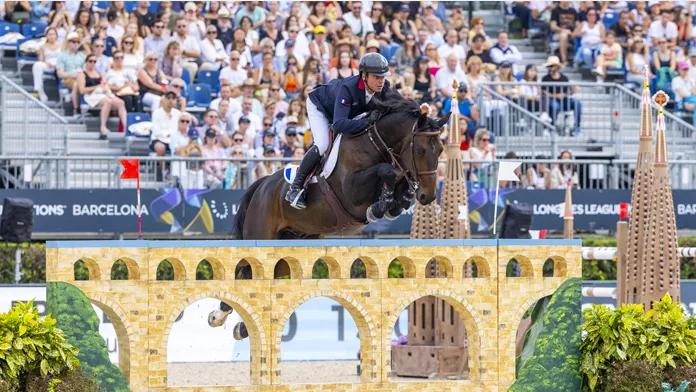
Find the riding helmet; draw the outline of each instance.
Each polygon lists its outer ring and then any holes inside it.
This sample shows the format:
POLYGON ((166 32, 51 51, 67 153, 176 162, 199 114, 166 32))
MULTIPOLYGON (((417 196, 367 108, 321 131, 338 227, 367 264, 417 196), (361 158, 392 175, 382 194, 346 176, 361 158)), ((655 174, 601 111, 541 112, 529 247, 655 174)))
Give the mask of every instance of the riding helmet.
POLYGON ((368 53, 363 56, 360 60, 359 65, 359 72, 362 73, 372 74, 376 76, 390 76, 391 74, 388 68, 388 62, 385 57, 378 53, 368 53))

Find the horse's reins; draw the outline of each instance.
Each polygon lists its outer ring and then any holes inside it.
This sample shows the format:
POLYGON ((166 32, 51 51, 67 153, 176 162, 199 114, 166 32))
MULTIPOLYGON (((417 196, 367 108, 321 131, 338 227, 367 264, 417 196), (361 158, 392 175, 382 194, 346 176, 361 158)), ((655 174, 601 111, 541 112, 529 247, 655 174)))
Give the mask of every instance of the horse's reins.
POLYGON ((413 166, 412 171, 417 175, 414 179, 410 171, 405 169, 401 163, 400 159, 406 147, 405 143, 398 155, 384 141, 377 129, 377 121, 368 129, 368 136, 373 145, 376 149, 394 168, 403 173, 411 191, 416 191, 419 187, 418 176, 423 175, 433 175, 437 173, 437 169, 428 171, 418 171, 416 167, 415 158, 415 146, 414 141, 416 136, 424 136, 431 137, 440 135, 440 131, 424 132, 417 132, 416 126, 419 120, 415 120, 411 132, 410 146, 412 153, 412 160, 413 166), (383 146, 389 159, 382 150, 377 141, 383 146), (375 137, 372 136, 374 132, 375 137))

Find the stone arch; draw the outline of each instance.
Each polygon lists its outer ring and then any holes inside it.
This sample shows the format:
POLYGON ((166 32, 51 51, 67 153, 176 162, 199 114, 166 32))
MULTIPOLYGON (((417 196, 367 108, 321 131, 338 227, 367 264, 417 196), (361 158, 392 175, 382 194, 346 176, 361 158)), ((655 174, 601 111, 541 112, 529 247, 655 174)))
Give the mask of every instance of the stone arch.
MULTIPOLYGON (((439 270, 440 274, 439 278, 451 278, 453 275, 453 269, 452 264, 449 259, 443 256, 433 256, 426 264, 426 271, 429 264, 434 261, 439 265, 439 270)), ((426 278, 427 276, 427 270, 426 272, 426 278)))
POLYGON ((392 260, 388 267, 385 271, 385 276, 382 278, 389 278, 389 269, 394 261, 399 261, 403 268, 403 278, 416 278, 416 269, 415 264, 412 259, 405 256, 398 256, 392 260))
POLYGON ((210 257, 206 257, 199 262, 196 269, 196 271, 198 267, 203 261, 207 261, 213 271, 213 276, 212 280, 225 280, 225 269, 222 263, 218 259, 210 257))
POLYGON ((242 265, 247 264, 251 267, 252 273, 252 279, 264 279, 264 272, 263 265, 258 259, 251 257, 244 257, 238 261, 238 262, 235 266, 235 279, 239 279, 237 275, 238 268, 242 265))
POLYGON ((341 275, 340 264, 334 258, 327 256, 323 256, 315 262, 313 266, 317 264, 321 259, 326 263, 328 270, 328 279, 340 279, 341 275))
POLYGON ((121 258, 115 262, 114 261, 114 266, 119 260, 121 261, 126 265, 128 272, 128 280, 139 280, 140 278, 140 273, 138 264, 132 259, 128 258, 121 258))
POLYGON ((563 257, 559 256, 551 256, 547 259, 547 263, 549 260, 553 261, 553 277, 567 277, 567 261, 563 257))
MULTIPOLYGON (((464 265, 464 269, 466 269, 467 263, 470 261, 476 268, 477 273, 475 277, 480 278, 490 278, 490 267, 488 261, 482 257, 478 256, 472 256, 465 261, 464 265)), ((466 276, 463 272, 463 277, 467 277, 466 276)))
MULTIPOLYGON (((377 359, 379 346, 375 344, 377 332, 369 327, 376 324, 371 318, 367 309, 353 297, 337 291, 331 290, 319 290, 307 294, 288 307, 284 313, 278 319, 278 328, 274 333, 274 351, 280 355, 280 347, 282 339, 283 330, 287 322, 296 309, 309 300, 320 297, 325 297, 334 300, 343 306, 349 313, 355 322, 360 337, 361 367, 361 374, 360 379, 361 383, 373 382, 377 381, 376 369, 378 369, 377 359)), ((280 365, 279 359, 275 365, 280 365)), ((280 369, 274 369, 279 373, 280 369)))
POLYGON ((162 260, 158 265, 154 272, 156 272, 159 267, 163 262, 168 261, 172 267, 174 271, 174 279, 172 280, 178 281, 182 281, 186 279, 186 271, 183 263, 179 260, 171 257, 166 257, 168 258, 162 260))
POLYGON ((527 257, 517 254, 510 259, 506 265, 506 269, 509 264, 515 259, 519 265, 520 269, 520 277, 534 277, 534 273, 533 266, 531 262, 527 257))
MULTIPOLYGON (((389 328, 393 328, 403 310, 407 308, 411 303, 421 298, 428 296, 434 296, 443 300, 453 307, 459 315, 465 326, 468 340, 468 351, 469 381, 478 381, 480 378, 480 370, 482 355, 482 337, 478 325, 482 322, 481 317, 466 299, 462 298, 456 293, 447 289, 430 289, 413 292, 410 296, 404 298, 390 311, 384 326, 389 328)), ((384 354, 383 362, 391 358, 391 333, 388 333, 381 344, 388 349, 384 354)), ((387 367, 387 380, 391 375, 391 368, 387 367)))
POLYGON ((135 332, 125 311, 117 303, 110 300, 104 295, 100 294, 92 295, 85 294, 90 302, 96 306, 106 314, 113 326, 118 340, 119 360, 118 366, 125 377, 127 382, 130 384, 131 367, 131 353, 136 353, 135 340, 128 337, 135 337, 135 332))
POLYGON ((350 270, 352 270, 352 266, 359 260, 364 264, 366 273, 366 279, 379 279, 379 269, 376 262, 370 257, 361 255, 352 262, 348 277, 351 278, 350 274, 350 270))
POLYGON ((101 272, 98 265, 95 260, 88 258, 81 258, 73 263, 73 271, 75 271, 75 267, 78 262, 82 262, 88 270, 89 276, 89 281, 101 280, 101 272))
POLYGON ((262 320, 259 312, 254 309, 241 298, 228 292, 222 291, 207 291, 205 292, 197 293, 179 301, 177 305, 172 308, 166 322, 166 327, 160 341, 161 346, 158 349, 166 363, 168 352, 168 341, 173 325, 180 314, 190 305, 202 299, 209 298, 214 298, 224 302, 233 307, 234 311, 238 313, 245 324, 249 333, 250 345, 251 371, 250 381, 252 385, 259 383, 261 375, 259 374, 261 367, 254 367, 254 362, 262 366, 268 360, 263 356, 267 351, 267 342, 262 320))
POLYGON ((284 261, 287 265, 289 269, 290 275, 290 279, 302 279, 302 268, 299 261, 293 257, 287 256, 288 257, 283 257, 276 262, 274 266, 274 279, 277 268, 282 266, 281 262, 284 261))
MULTIPOLYGON (((512 324, 503 338, 507 340, 511 344, 502 346, 515 348, 516 335, 523 316, 527 310, 539 300, 554 293, 560 285, 557 287, 553 287, 542 290, 535 293, 526 299, 520 306, 512 321, 512 324)), ((500 352, 499 354, 501 358, 506 358, 512 355, 513 368, 514 364, 515 353, 508 353, 500 352)), ((504 372, 502 368, 499 371, 504 372)))

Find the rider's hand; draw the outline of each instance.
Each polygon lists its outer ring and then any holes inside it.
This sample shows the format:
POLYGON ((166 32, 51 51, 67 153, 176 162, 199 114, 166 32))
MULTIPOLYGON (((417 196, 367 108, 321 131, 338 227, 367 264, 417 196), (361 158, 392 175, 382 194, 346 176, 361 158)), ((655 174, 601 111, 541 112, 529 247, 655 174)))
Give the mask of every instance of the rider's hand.
POLYGON ((380 112, 376 110, 375 110, 371 112, 367 119, 368 124, 370 125, 374 124, 378 120, 380 116, 380 112))

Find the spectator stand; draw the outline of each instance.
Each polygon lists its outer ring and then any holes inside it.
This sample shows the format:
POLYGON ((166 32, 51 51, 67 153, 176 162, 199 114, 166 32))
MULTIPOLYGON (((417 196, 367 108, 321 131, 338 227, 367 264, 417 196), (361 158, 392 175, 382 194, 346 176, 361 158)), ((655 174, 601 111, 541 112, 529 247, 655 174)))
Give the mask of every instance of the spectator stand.
MULTIPOLYGON (((144 151, 149 151, 150 145, 150 134, 135 133, 131 132, 130 127, 132 125, 144 122, 151 122, 151 115, 148 113, 137 113, 128 113, 127 118, 127 123, 125 129, 126 155, 132 155, 133 151, 139 152, 144 151)), ((137 153, 133 155, 142 155, 137 153)))

